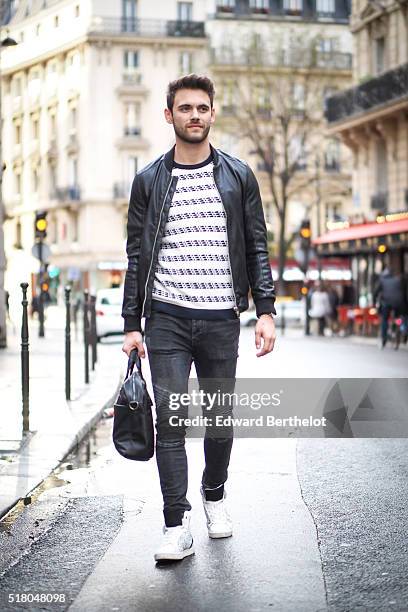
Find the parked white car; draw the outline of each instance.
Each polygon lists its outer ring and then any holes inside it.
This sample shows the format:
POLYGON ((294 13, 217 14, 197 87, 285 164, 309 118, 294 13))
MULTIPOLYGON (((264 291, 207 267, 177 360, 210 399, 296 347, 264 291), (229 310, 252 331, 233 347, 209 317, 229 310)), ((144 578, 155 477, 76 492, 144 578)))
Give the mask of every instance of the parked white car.
POLYGON ((96 326, 98 342, 103 337, 114 335, 123 335, 123 330, 124 320, 121 316, 123 296, 123 287, 119 288, 103 289, 97 291, 96 298, 96 326))
MULTIPOLYGON (((277 314, 274 318, 276 327, 282 327, 283 317, 285 321, 285 326, 291 327, 302 326, 305 320, 305 303, 301 300, 287 300, 279 302, 275 302, 275 307, 277 314)), ((240 314, 240 320, 241 326, 248 327, 255 326, 258 320, 256 314, 254 307, 240 314)))

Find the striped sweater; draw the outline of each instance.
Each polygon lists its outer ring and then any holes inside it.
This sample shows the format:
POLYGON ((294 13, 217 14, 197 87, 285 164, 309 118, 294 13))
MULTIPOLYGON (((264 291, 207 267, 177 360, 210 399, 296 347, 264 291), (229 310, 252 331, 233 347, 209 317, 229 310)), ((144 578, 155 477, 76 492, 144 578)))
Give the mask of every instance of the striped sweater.
POLYGON ((188 166, 174 163, 172 174, 178 177, 177 187, 172 200, 158 255, 152 295, 154 308, 187 316, 198 310, 204 318, 215 318, 215 314, 224 315, 231 315, 231 310, 235 305, 230 266, 225 211, 213 175, 213 161, 210 157, 202 163, 188 166), (162 308, 167 303, 168 308, 162 308))

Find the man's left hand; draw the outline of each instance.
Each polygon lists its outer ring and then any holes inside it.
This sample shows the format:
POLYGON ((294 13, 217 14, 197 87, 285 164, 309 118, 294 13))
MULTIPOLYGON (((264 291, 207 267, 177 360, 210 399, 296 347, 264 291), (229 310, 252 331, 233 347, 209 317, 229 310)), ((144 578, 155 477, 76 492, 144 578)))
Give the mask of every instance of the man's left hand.
POLYGON ((276 333, 274 321, 272 315, 265 314, 260 316, 256 325, 255 330, 255 344, 257 349, 261 349, 255 356, 260 357, 271 352, 274 347, 276 337, 276 333), (261 346, 261 339, 263 339, 263 344, 262 349, 261 346))

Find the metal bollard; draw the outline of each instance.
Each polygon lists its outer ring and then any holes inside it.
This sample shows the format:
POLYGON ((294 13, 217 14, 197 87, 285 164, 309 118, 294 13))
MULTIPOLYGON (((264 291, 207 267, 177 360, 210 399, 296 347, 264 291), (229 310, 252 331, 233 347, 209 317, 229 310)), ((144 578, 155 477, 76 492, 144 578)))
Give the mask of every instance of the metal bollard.
POLYGON ((71 287, 66 285, 65 290, 66 316, 65 337, 65 395, 67 400, 71 400, 71 308, 70 297, 71 287))
POLYGON ((281 328, 281 335, 283 336, 285 333, 286 324, 285 315, 285 303, 282 303, 282 309, 281 328))
POLYGON ((28 283, 21 283, 20 286, 22 290, 23 294, 22 307, 23 305, 21 336, 21 364, 22 386, 22 401, 23 433, 29 432, 29 342, 28 319, 27 309, 28 305, 27 296, 28 283))
POLYGON ((309 312, 310 308, 310 301, 309 292, 308 292, 305 297, 305 334, 306 336, 310 336, 310 316, 309 312))
POLYGON ((88 384, 89 382, 89 337, 90 333, 89 324, 89 292, 84 290, 83 323, 84 346, 85 354, 85 383, 88 384))
POLYGON ((95 370, 95 365, 97 361, 97 341, 96 318, 96 298, 95 294, 90 296, 91 322, 91 338, 92 360, 92 370, 95 370))

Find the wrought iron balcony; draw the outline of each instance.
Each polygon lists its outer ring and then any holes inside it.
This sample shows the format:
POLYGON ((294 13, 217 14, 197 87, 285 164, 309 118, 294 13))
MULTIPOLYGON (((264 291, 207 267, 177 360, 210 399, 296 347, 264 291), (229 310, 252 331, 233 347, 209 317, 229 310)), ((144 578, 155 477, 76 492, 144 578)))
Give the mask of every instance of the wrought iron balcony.
POLYGON ((284 6, 283 0, 272 0, 267 7, 257 7, 251 6, 249 0, 239 0, 233 6, 229 6, 222 3, 217 3, 216 8, 216 14, 217 18, 259 18, 260 15, 274 19, 279 18, 285 19, 295 18, 298 20, 310 22, 311 21, 329 20, 336 23, 348 23, 349 19, 349 12, 346 2, 336 2, 336 6, 334 11, 318 11, 315 2, 299 2, 290 8, 284 6))
POLYGON ((272 67, 292 67, 316 69, 322 69, 351 70, 352 58, 351 53, 311 51, 310 49, 291 49, 286 51, 282 49, 278 49, 274 52, 264 48, 259 48, 235 49, 222 47, 217 49, 211 48, 211 58, 212 64, 216 66, 231 65, 247 66, 250 65, 272 67))
POLYGON ((385 212, 387 211, 388 199, 388 192, 379 192, 376 194, 371 196, 371 208, 378 211, 385 212))
POLYGON ((331 123, 346 119, 355 115, 369 111, 388 103, 402 99, 408 99, 408 63, 387 72, 360 85, 349 89, 328 98, 326 102, 326 114, 327 120, 331 123))
POLYGON ((100 34, 129 35, 143 37, 184 37, 205 38, 205 23, 200 21, 175 20, 171 21, 167 20, 149 19, 127 18, 94 17, 89 30, 89 34, 100 34))

